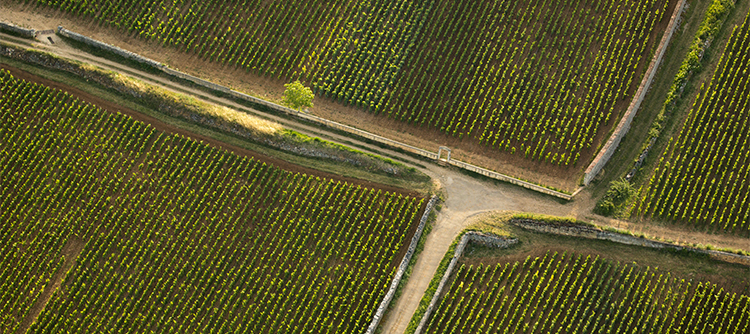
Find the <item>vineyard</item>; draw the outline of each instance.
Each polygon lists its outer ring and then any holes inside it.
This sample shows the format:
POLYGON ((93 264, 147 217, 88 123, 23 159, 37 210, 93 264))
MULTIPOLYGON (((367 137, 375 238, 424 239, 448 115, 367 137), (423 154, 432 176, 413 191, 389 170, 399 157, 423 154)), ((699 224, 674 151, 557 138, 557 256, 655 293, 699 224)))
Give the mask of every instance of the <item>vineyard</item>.
POLYGON ((0 319, 0 332, 54 333, 59 332, 193 332, 208 333, 234 331, 260 333, 301 332, 361 333, 368 325, 386 291, 424 204, 423 199, 280 169, 269 164, 223 151, 178 135, 169 135, 121 114, 107 113, 64 92, 18 79, 3 71, 0 75, 0 178, 0 319))
POLYGON ((144 39, 154 41, 219 63, 246 69, 259 74, 289 80, 299 79, 310 82, 318 78, 323 82, 335 82, 338 88, 330 90, 357 101, 367 101, 374 104, 381 100, 409 51, 429 10, 430 2, 426 0, 404 1, 374 1, 354 0, 337 2, 292 0, 272 1, 249 0, 227 2, 219 1, 188 1, 182 2, 146 0, 132 1, 55 1, 39 0, 34 2, 45 5, 119 29, 144 39))
POLYGON ((584 254, 547 252, 543 257, 527 257, 523 260, 487 265, 461 265, 425 327, 425 333, 561 333, 747 333, 750 329, 750 296, 728 292, 714 284, 678 278, 657 269, 612 261, 584 254))
POLYGON ((750 201, 748 197, 750 190, 750 153, 748 149, 750 142, 750 92, 748 88, 750 64, 750 13, 741 26, 735 27, 708 87, 702 87, 700 95, 696 99, 679 134, 670 139, 669 145, 661 157, 648 184, 643 190, 634 209, 635 214, 673 221, 710 230, 721 230, 745 236, 750 235, 750 201))
POLYGON ((288 0, 282 1, 187 1, 183 2, 150 0, 128 1, 52 1, 40 0, 35 2, 45 5, 125 31, 135 36, 179 49, 216 62, 248 69, 266 75, 286 78, 313 71, 326 49, 335 42, 337 33, 346 29, 347 22, 355 15, 356 1, 333 2, 288 0))
POLYGON ((436 10, 427 26, 414 57, 410 58, 394 87, 387 106, 378 112, 416 125, 435 128, 451 136, 471 139, 487 147, 551 164, 567 166, 576 164, 585 150, 592 153, 595 140, 605 126, 613 124, 628 105, 628 94, 637 86, 636 69, 649 61, 647 45, 657 37, 654 28, 657 23, 669 21, 669 1, 543 1, 490 1, 478 3, 470 1, 444 1, 436 10))
POLYGON ((176 48, 212 61, 288 81, 300 79, 313 87, 318 93, 347 104, 484 147, 491 152, 520 155, 529 160, 564 169, 586 161, 627 106, 650 59, 649 53, 669 20, 676 0, 601 1, 583 0, 558 1, 540 0, 514 1, 502 0, 477 3, 470 1, 388 0, 331 2, 288 0, 267 2, 251 0, 229 2, 207 1, 164 2, 152 0, 128 1, 57 1, 35 0, 31 2, 45 5, 125 31, 134 36, 176 48))

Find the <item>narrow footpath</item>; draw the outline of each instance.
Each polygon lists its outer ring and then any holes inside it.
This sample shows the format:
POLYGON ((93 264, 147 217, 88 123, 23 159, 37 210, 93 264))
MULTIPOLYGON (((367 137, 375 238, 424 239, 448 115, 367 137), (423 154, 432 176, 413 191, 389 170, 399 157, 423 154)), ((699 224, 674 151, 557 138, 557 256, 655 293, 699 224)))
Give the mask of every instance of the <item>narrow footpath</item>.
MULTIPOLYGON (((13 45, 45 51, 61 57, 84 62, 142 80, 147 83, 180 93, 189 94, 200 100, 237 109, 275 121, 286 127, 311 136, 317 136, 340 144, 355 143, 360 150, 397 157, 403 161, 414 163, 414 167, 440 182, 446 198, 432 231, 427 237, 424 250, 417 259, 411 276, 400 298, 381 326, 384 333, 400 334, 404 332, 442 258, 455 237, 465 226, 470 216, 487 211, 516 211, 573 217, 587 221, 593 221, 600 226, 610 226, 683 242, 709 244, 724 247, 750 249, 750 240, 724 235, 713 235, 697 232, 677 231, 673 227, 630 223, 596 216, 590 213, 594 203, 589 190, 584 189, 570 203, 505 183, 472 177, 455 169, 425 162, 404 154, 379 147, 317 127, 299 123, 294 120, 267 114, 179 83, 83 52, 70 46, 55 35, 50 35, 55 44, 48 42, 46 36, 34 42, 0 33, 0 40, 13 45), (426 168, 418 167, 426 164, 426 168)), ((34 27, 38 29, 46 29, 49 27, 34 27)))
POLYGON ((425 173, 440 181, 447 196, 433 229, 426 239, 424 250, 417 258, 413 271, 403 291, 392 312, 386 316, 384 323, 381 325, 385 334, 399 334, 404 332, 410 320, 448 248, 460 231, 467 227, 468 218, 483 212, 501 210, 532 212, 561 216, 573 215, 579 208, 580 202, 570 202, 563 204, 558 200, 548 196, 537 194, 520 187, 477 179, 462 173, 432 164, 425 173))

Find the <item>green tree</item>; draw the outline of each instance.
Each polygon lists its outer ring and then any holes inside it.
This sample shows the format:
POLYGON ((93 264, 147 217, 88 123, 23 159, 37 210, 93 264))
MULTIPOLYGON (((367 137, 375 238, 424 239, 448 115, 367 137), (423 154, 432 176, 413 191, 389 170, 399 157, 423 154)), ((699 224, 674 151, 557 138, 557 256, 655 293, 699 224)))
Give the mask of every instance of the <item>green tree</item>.
POLYGON ((291 108, 298 110, 302 107, 313 107, 313 103, 314 95, 312 91, 309 87, 306 87, 298 80, 284 85, 286 89, 282 101, 282 103, 291 108))

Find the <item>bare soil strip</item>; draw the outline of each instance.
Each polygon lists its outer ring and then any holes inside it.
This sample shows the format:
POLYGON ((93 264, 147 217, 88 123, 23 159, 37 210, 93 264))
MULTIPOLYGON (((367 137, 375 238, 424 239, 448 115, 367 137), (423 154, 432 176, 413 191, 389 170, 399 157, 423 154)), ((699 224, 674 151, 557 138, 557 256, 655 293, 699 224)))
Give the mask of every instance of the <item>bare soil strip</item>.
POLYGON ((61 254, 64 258, 64 265, 50 278, 49 282, 26 316, 21 323, 18 333, 26 333, 29 328, 33 324, 44 309, 54 293, 59 289, 62 284, 66 274, 75 264, 79 255, 83 250, 85 243, 83 240, 74 237, 68 240, 64 246, 61 254))
MULTIPOLYGON (((590 214, 595 203, 590 189, 583 190, 573 202, 561 203, 548 197, 511 185, 474 178, 451 168, 446 168, 427 163, 426 168, 419 168, 443 186, 447 199, 430 234, 427 238, 423 253, 417 258, 417 262, 400 298, 392 310, 386 313, 386 318, 381 326, 384 333, 402 333, 417 306, 439 263, 456 234, 468 224, 467 217, 482 212, 496 210, 509 210, 539 213, 561 216, 571 216, 589 222, 594 222, 599 225, 619 228, 671 240, 683 244, 699 243, 741 249, 750 249, 750 239, 737 237, 726 234, 709 234, 697 229, 678 228, 674 226, 655 223, 626 222, 590 214)), ((243 151, 249 151, 178 129, 169 130, 169 124, 159 124, 155 119, 148 122, 158 129, 172 133, 180 133, 229 150, 242 155, 243 151)), ((137 119, 146 121, 148 117, 131 110, 127 114, 137 119)), ((346 139, 367 147, 372 145, 354 140, 346 139)), ((223 77, 224 72, 216 72, 215 76, 223 77)), ((215 82, 225 83, 226 78, 215 82)), ((402 156, 395 152, 388 152, 393 155, 402 156)), ((251 156, 260 157, 253 151, 251 156)), ((409 157, 404 156, 405 160, 414 160, 409 157)), ((344 140, 337 136, 338 141, 344 140)))
POLYGON ((95 105, 109 112, 126 114, 136 120, 155 126, 157 130, 172 134, 179 134, 206 143, 211 146, 223 149, 245 157, 253 158, 279 167, 285 170, 332 179, 339 180, 372 188, 382 189, 387 191, 400 193, 411 196, 422 197, 417 192, 395 187, 379 184, 370 181, 341 176, 293 164, 280 159, 236 146, 205 136, 182 129, 163 122, 155 118, 122 106, 65 84, 43 78, 5 64, 0 64, 0 68, 8 71, 17 78, 37 83, 67 92, 82 100, 95 105))

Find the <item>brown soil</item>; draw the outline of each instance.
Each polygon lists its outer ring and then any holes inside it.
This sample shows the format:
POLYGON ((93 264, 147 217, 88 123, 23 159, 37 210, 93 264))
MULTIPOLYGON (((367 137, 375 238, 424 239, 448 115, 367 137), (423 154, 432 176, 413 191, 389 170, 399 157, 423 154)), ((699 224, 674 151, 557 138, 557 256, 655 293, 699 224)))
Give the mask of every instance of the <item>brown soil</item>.
MULTIPOLYGON (((613 115, 608 125, 600 129, 591 148, 584 150, 576 166, 566 168, 527 159, 522 156, 488 148, 474 140, 451 137, 432 128, 415 126, 350 106, 346 106, 331 99, 320 96, 315 100, 315 106, 308 111, 318 116, 345 124, 411 145, 436 152, 439 146, 446 146, 452 149, 451 157, 521 179, 572 192, 576 189, 583 170, 595 153, 595 149, 605 140, 621 115, 613 115)), ((140 39, 113 28, 100 25, 91 20, 33 4, 21 4, 3 0, 0 18, 21 25, 32 27, 38 30, 53 29, 60 25, 79 33, 142 55, 180 70, 224 86, 272 101, 280 101, 284 90, 283 81, 260 76, 242 69, 221 65, 155 42, 140 39)), ((645 50, 650 50, 668 23, 670 15, 666 14, 662 22, 657 22, 645 50)), ((639 79, 651 60, 644 57, 637 69, 629 93, 630 97, 641 83, 639 79)), ((624 112, 630 100, 620 101, 616 109, 624 112)), ((669 14, 678 1, 670 0, 669 14)))
MULTIPOLYGON (((162 122, 154 118, 121 106, 70 86, 33 75, 27 72, 4 64, 0 64, 0 69, 9 71, 14 77, 37 83, 67 92, 86 102, 91 103, 107 111, 122 113, 153 126, 158 130, 168 133, 178 134, 202 141, 214 147, 225 149, 239 155, 249 157, 275 165, 283 169, 287 170, 340 180, 370 188, 381 189, 392 192, 397 192, 407 195, 419 197, 418 193, 374 183, 364 180, 343 177, 336 175, 322 172, 289 163, 282 160, 237 147, 183 130, 162 122)), ((66 259, 62 269, 55 274, 37 302, 33 306, 30 313, 23 320, 20 333, 24 333, 38 317, 56 289, 60 287, 65 274, 73 266, 78 255, 82 250, 85 243, 77 239, 69 242, 64 246, 63 253, 66 259)), ((408 249, 411 240, 418 226, 419 220, 424 212, 427 201, 425 200, 405 233, 402 245, 397 252, 391 262, 392 268, 397 268, 408 249)))
POLYGON ((85 242, 75 237, 71 237, 63 247, 62 254, 65 258, 63 266, 50 278, 49 282, 39 297, 30 309, 26 316, 21 323, 17 333, 26 333, 29 328, 35 321, 41 313, 53 294, 61 285, 66 273, 75 265, 78 256, 84 248, 85 242))
POLYGON ((381 189, 391 192, 395 192, 416 197, 422 197, 419 193, 400 188, 379 184, 370 181, 341 176, 293 164, 277 158, 265 155, 226 143, 215 139, 190 132, 165 123, 157 119, 121 106, 68 85, 42 78, 25 71, 0 63, 0 68, 7 70, 16 77, 25 80, 34 82, 67 92, 82 100, 95 105, 109 112, 125 114, 137 120, 154 126, 157 130, 172 134, 179 134, 207 144, 213 147, 220 148, 234 153, 238 155, 251 158, 268 163, 289 171, 318 176, 364 186, 370 188, 381 189))
MULTIPOLYGON (((458 265, 487 266, 521 263, 528 257, 541 258, 550 253, 557 253, 559 258, 560 254, 567 253, 565 262, 569 267, 567 271, 562 271, 557 276, 567 277, 573 269, 572 255, 595 258, 611 262, 615 261, 634 267, 641 272, 647 270, 655 275, 646 278, 643 284, 647 287, 656 283, 660 276, 669 272, 674 283, 682 279, 693 282, 693 290, 698 281, 715 283, 724 290, 715 289, 716 292, 731 294, 734 293, 747 295, 750 291, 750 283, 749 279, 750 267, 723 263, 691 254, 679 254, 647 248, 630 246, 603 241, 596 241, 524 231, 512 226, 512 234, 520 239, 520 243, 508 249, 495 249, 479 246, 469 245, 458 265)), ((589 278, 598 277, 603 284, 616 273, 611 272, 605 276, 604 272, 591 272, 589 278)), ((543 301, 552 297, 552 291, 542 290, 534 300, 543 301)), ((533 316, 523 321, 530 323, 544 318, 547 314, 532 312, 533 316)), ((487 291, 492 285, 492 281, 480 281, 485 284, 474 285, 481 291, 487 291)), ((516 296, 520 298, 519 290, 505 291, 504 296, 511 297, 516 296)), ((468 291, 455 291, 454 298, 469 297, 468 291)), ((551 283, 552 276, 541 280, 539 287, 551 283)), ((558 310, 570 312, 572 305, 561 305, 558 310)), ((664 298, 663 294, 652 290, 655 297, 664 298)), ((455 321, 466 321, 465 315, 455 321)), ((492 310, 502 313, 504 309, 492 310)), ((451 280, 457 279, 455 272, 451 280)), ((472 279, 463 278, 464 283, 472 279)), ((452 312, 450 308, 442 312, 452 312)), ((559 327, 551 327, 552 332, 559 327)), ((594 313, 602 312, 593 309, 594 313)), ((724 323, 725 327, 732 324, 724 323)), ((475 275, 474 280, 480 279, 475 275)), ((557 324, 564 326, 564 322, 557 324)), ((443 296, 448 292, 444 290, 443 296)), ((523 285, 516 288, 522 289, 523 285)), ((509 326, 515 326, 512 322, 509 326)), ((451 286, 450 281, 447 286, 451 286)), ((508 311, 512 309, 510 305, 508 311)))
POLYGON ((726 291, 746 294, 750 293, 750 266, 726 262, 700 255, 676 253, 644 247, 625 245, 613 242, 530 232, 517 227, 511 227, 513 236, 519 237, 520 244, 504 251, 478 246, 468 246, 460 263, 476 265, 481 264, 490 264, 523 261, 527 256, 536 257, 543 257, 548 251, 562 253, 564 252, 596 256, 625 264, 632 264, 643 269, 647 266, 658 269, 662 273, 671 272, 673 277, 703 281, 708 281, 723 287, 726 291))

